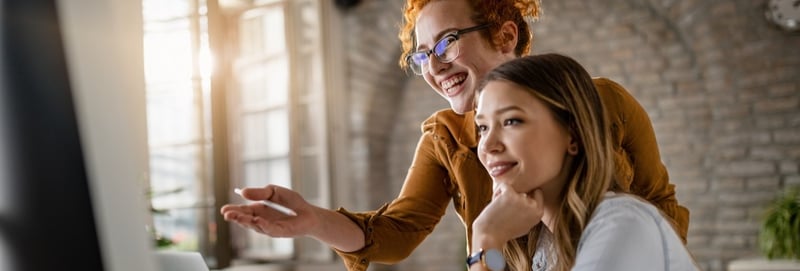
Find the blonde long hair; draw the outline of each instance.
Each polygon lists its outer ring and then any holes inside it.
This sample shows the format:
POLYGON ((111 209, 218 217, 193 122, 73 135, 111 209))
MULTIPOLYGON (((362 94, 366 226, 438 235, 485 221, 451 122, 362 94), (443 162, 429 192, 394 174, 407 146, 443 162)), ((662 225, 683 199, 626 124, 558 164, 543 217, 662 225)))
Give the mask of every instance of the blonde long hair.
MULTIPOLYGON (((501 80, 517 84, 545 103, 554 114, 557 121, 566 128, 578 142, 579 148, 578 154, 565 166, 569 167, 566 185, 560 193, 560 202, 552 230, 555 255, 557 262, 554 270, 567 271, 574 265, 578 242, 595 209, 603 198, 605 192, 613 187, 614 161, 611 135, 607 125, 609 121, 597 92, 590 76, 580 64, 571 58, 557 54, 545 54, 519 58, 502 64, 488 74, 479 90, 481 91, 487 82, 501 80)), ((532 257, 536 250, 537 243, 543 225, 540 223, 530 231, 528 235, 508 242, 503 251, 511 270, 530 270, 532 257)))

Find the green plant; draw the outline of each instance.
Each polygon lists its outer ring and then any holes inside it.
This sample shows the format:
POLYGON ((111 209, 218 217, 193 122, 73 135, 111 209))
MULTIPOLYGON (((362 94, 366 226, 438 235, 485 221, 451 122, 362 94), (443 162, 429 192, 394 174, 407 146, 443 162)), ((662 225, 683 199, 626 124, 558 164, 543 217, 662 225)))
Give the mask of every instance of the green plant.
MULTIPOLYGON (((183 191, 183 187, 159 192, 152 191, 152 190, 147 193, 147 195, 150 211, 152 215, 169 215, 169 211, 155 208, 152 204, 152 199, 161 196, 169 195, 179 193, 183 191)), ((160 233, 153 227, 146 227, 152 236, 155 246, 159 249, 169 248, 174 246, 177 244, 170 238, 165 236, 160 233)))
POLYGON ((168 237, 166 237, 162 235, 154 229, 148 227, 148 230, 150 234, 151 234, 154 241, 155 246, 159 249, 167 248, 171 247, 175 245, 175 242, 173 241, 168 237))
POLYGON ((771 204, 768 209, 759 234, 759 247, 762 253, 769 259, 796 259, 800 260, 800 186, 788 189, 771 204))

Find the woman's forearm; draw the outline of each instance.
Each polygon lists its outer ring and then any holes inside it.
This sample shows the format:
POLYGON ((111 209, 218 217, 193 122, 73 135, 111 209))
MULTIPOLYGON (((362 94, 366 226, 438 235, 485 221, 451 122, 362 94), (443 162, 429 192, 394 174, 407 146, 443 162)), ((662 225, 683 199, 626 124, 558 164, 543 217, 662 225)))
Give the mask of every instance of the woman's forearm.
POLYGON ((315 211, 319 219, 319 224, 314 231, 309 234, 309 236, 325 243, 334 248, 346 252, 352 252, 362 249, 365 245, 365 235, 362 229, 347 217, 342 214, 332 210, 316 207, 315 211))

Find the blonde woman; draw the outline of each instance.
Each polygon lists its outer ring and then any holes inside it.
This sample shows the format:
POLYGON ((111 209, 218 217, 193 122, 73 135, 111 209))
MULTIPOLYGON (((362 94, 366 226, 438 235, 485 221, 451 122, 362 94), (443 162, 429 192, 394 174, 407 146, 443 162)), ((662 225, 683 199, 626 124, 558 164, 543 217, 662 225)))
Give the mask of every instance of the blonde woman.
POLYGON ((479 130, 478 156, 492 178, 494 185, 493 199, 473 223, 472 242, 473 256, 468 261, 471 270, 505 270, 506 260, 511 270, 606 270, 610 271, 639 270, 698 270, 693 260, 671 223, 656 207, 634 195, 621 192, 614 180, 613 148, 607 115, 597 91, 588 73, 574 59, 556 54, 522 57, 503 64, 489 73, 479 94, 475 121, 479 130))

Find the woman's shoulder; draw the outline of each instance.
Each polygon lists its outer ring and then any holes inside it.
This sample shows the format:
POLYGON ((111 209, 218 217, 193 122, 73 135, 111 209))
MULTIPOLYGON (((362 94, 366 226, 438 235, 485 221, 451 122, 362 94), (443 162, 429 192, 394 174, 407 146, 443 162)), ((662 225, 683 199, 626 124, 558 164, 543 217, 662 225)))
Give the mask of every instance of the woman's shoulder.
POLYGON ((618 83, 606 77, 592 77, 592 80, 595 85, 595 86, 600 87, 622 88, 622 86, 618 83))
POLYGON ((475 126, 475 121, 474 112, 472 111, 461 114, 457 113, 451 109, 447 109, 443 109, 435 112, 429 117, 423 121, 421 127, 423 133, 428 132, 434 132, 438 133, 441 128, 455 135, 461 133, 467 129, 475 126))
POLYGON ((423 134, 431 134, 440 137, 450 137, 462 144, 469 145, 477 145, 477 139, 476 141, 477 133, 474 121, 474 111, 471 111, 460 114, 448 108, 440 110, 434 113, 422 123, 421 128, 423 134))
POLYGON ((655 206, 641 198, 632 194, 622 193, 608 192, 595 210, 595 215, 620 214, 618 215, 633 214, 637 214, 651 216, 660 216, 659 210, 655 206))
POLYGON ((655 206, 648 202, 634 195, 623 193, 608 192, 593 212, 592 217, 586 228, 604 228, 622 230, 633 228, 642 227, 656 229, 659 231, 664 227, 669 227, 669 223, 655 206))
POLYGON ((630 194, 608 192, 595 210, 589 223, 585 229, 579 242, 579 252, 575 270, 697 270, 690 255, 669 223, 653 205, 630 194), (612 252, 607 251, 608 246, 615 248, 612 252))
POLYGON ((606 106, 606 109, 613 113, 615 111, 619 111, 624 112, 642 107, 629 91, 620 84, 608 78, 602 77, 594 77, 592 79, 596 89, 601 99, 606 106))
POLYGON ((604 77, 593 77, 592 80, 595 86, 598 90, 601 96, 610 94, 614 94, 618 95, 623 94, 628 94, 628 92, 622 85, 615 81, 611 79, 604 77))

